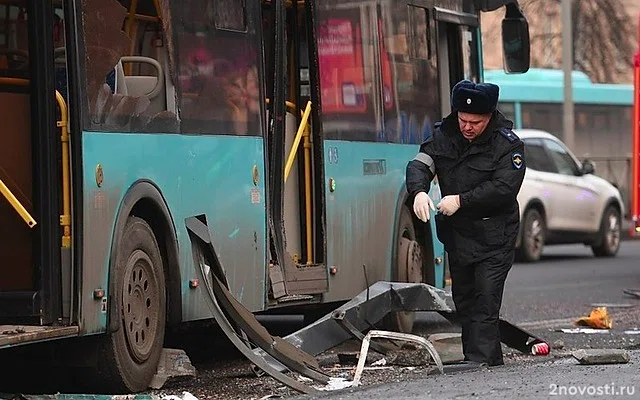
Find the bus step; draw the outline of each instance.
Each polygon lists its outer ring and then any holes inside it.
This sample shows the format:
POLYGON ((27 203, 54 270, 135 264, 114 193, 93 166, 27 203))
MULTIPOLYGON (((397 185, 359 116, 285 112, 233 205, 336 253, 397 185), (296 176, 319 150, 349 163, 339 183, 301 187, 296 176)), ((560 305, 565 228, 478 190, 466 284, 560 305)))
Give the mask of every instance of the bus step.
POLYGON ((288 295, 303 295, 318 294, 327 292, 329 288, 329 276, 326 265, 320 264, 295 264, 292 262, 286 262, 285 267, 285 275, 284 273, 286 291, 288 295))
POLYGON ((57 338, 78 336, 79 330, 78 326, 55 327, 47 326, 4 325, 0 325, 0 348, 42 341, 57 338))

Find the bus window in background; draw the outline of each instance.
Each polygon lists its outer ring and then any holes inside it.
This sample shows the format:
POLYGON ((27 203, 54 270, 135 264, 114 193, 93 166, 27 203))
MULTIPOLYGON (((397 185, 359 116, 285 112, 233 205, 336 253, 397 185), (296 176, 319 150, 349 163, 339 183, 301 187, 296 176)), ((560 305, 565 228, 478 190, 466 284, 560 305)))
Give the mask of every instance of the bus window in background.
POLYGON ((464 78, 474 82, 478 82, 478 72, 477 63, 473 61, 476 59, 472 55, 476 50, 473 38, 475 28, 459 25, 461 41, 461 53, 463 61, 463 68, 464 78))
MULTIPOLYGON (((171 101, 173 84, 170 79, 175 75, 171 70, 165 77, 165 69, 172 69, 173 63, 165 61, 170 57, 172 45, 171 32, 165 33, 159 20, 152 21, 157 16, 153 0, 138 1, 136 13, 151 17, 144 20, 127 21, 127 0, 85 0, 83 13, 84 23, 87 98, 90 117, 90 130, 125 132, 145 131, 158 132, 178 132, 178 124, 174 101, 171 101), (127 56, 138 56, 134 62, 121 58, 127 56)), ((170 20, 170 7, 161 7, 166 18, 170 20)))
POLYGON ((385 53, 382 55, 390 60, 393 76, 392 89, 396 99, 393 109, 385 110, 385 125, 386 141, 390 142, 418 144, 432 134, 434 123, 440 119, 441 113, 439 102, 436 62, 431 45, 431 26, 428 11, 420 7, 397 3, 390 6, 392 10, 383 10, 381 14, 385 53))
POLYGON ((561 139, 563 138, 562 131, 563 127, 562 122, 562 107, 556 104, 534 103, 526 103, 522 105, 522 128, 542 129, 553 134, 561 139))
POLYGON ((322 105, 322 112, 328 119, 323 122, 324 132, 328 139, 375 141, 377 132, 381 132, 382 124, 379 111, 380 94, 377 82, 377 68, 375 60, 374 35, 375 28, 368 18, 363 18, 357 7, 355 9, 333 10, 318 10, 318 51, 322 105))
POLYGON ((499 102, 498 107, 499 111, 508 119, 514 122, 514 125, 517 125, 516 118, 515 107, 514 103, 510 102, 499 102))
POLYGON ((5 4, 0 6, 0 9, 7 18, 5 22, 9 29, 0 35, 0 70, 2 70, 2 76, 29 79, 29 57, 28 34, 26 1, 21 1, 14 4, 5 4))
POLYGON ((178 58, 179 68, 182 125, 184 133, 213 133, 247 135, 261 135, 258 71, 257 63, 259 54, 255 31, 249 30, 244 10, 244 1, 230 0, 207 3, 206 12, 203 12, 201 2, 189 0, 182 5, 178 28, 179 54, 178 58))

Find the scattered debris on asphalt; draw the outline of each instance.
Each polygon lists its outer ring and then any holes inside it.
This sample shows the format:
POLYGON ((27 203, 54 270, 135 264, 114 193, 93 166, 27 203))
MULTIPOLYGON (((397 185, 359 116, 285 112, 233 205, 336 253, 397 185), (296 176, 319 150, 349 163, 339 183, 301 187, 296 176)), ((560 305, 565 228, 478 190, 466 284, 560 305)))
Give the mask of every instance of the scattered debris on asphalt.
MULTIPOLYGON (((443 365, 439 355, 433 345, 426 339, 421 336, 396 332, 376 330, 372 330, 367 333, 363 339, 360 354, 358 358, 358 364, 355 371, 354 377, 352 382, 352 386, 355 387, 359 385, 361 377, 365 364, 370 342, 372 338, 384 338, 394 340, 400 340, 407 341, 421 345, 426 349, 430 358, 426 359, 426 363, 429 363, 429 359, 433 360, 437 366, 441 374, 443 373, 443 365)), ((411 362, 415 365, 417 362, 415 359, 411 360, 407 356, 403 361, 405 364, 411 362)), ((423 365, 424 363, 420 363, 418 362, 418 365, 423 365)), ((419 360, 424 360, 421 356, 419 360)))
POLYGON ((172 349, 164 348, 162 351, 157 371, 150 384, 150 388, 155 389, 161 389, 168 380, 185 379, 195 377, 197 373, 185 351, 181 349, 172 349))
POLYGON ((633 297, 640 299, 640 289, 626 289, 622 292, 633 297))
POLYGON ((624 364, 630 362, 630 357, 627 351, 619 349, 581 349, 572 353, 573 357, 578 360, 580 364, 587 365, 616 364, 624 364))
POLYGON ((576 325, 581 326, 586 326, 597 329, 612 329, 612 321, 608 314, 606 307, 596 307, 590 312, 589 316, 579 318, 576 322, 576 325))
POLYGON ((197 397, 186 391, 182 391, 182 397, 175 395, 166 395, 161 397, 162 400, 198 400, 197 397))
POLYGON ((582 333, 586 334, 599 333, 609 333, 609 329, 603 329, 583 328, 561 328, 556 331, 571 334, 575 334, 582 333))
POLYGON ((628 308, 637 306, 635 304, 627 303, 593 303, 592 302, 591 307, 596 307, 617 308, 628 308))

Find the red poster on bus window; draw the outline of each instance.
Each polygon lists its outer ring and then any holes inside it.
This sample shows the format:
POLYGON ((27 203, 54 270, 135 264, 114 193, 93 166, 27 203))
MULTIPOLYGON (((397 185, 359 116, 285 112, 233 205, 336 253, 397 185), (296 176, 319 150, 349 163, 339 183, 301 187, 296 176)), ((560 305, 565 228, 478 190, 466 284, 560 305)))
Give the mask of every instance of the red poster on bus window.
POLYGON ((366 106, 363 62, 360 25, 348 19, 331 18, 321 23, 318 30, 318 49, 322 103, 323 113, 350 112, 366 112, 366 106))

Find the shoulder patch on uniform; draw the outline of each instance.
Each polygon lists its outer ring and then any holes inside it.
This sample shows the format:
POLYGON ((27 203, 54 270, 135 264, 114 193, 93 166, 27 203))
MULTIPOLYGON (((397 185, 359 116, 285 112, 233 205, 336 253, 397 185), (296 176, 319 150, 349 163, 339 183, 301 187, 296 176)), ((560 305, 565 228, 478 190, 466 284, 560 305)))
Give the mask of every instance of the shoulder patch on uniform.
POLYGON ((521 169, 524 163, 522 154, 519 152, 516 152, 512 153, 512 163, 515 169, 521 169))
POLYGON ((498 130, 500 134, 504 137, 511 143, 513 143, 519 140, 518 136, 510 129, 503 128, 498 130))

